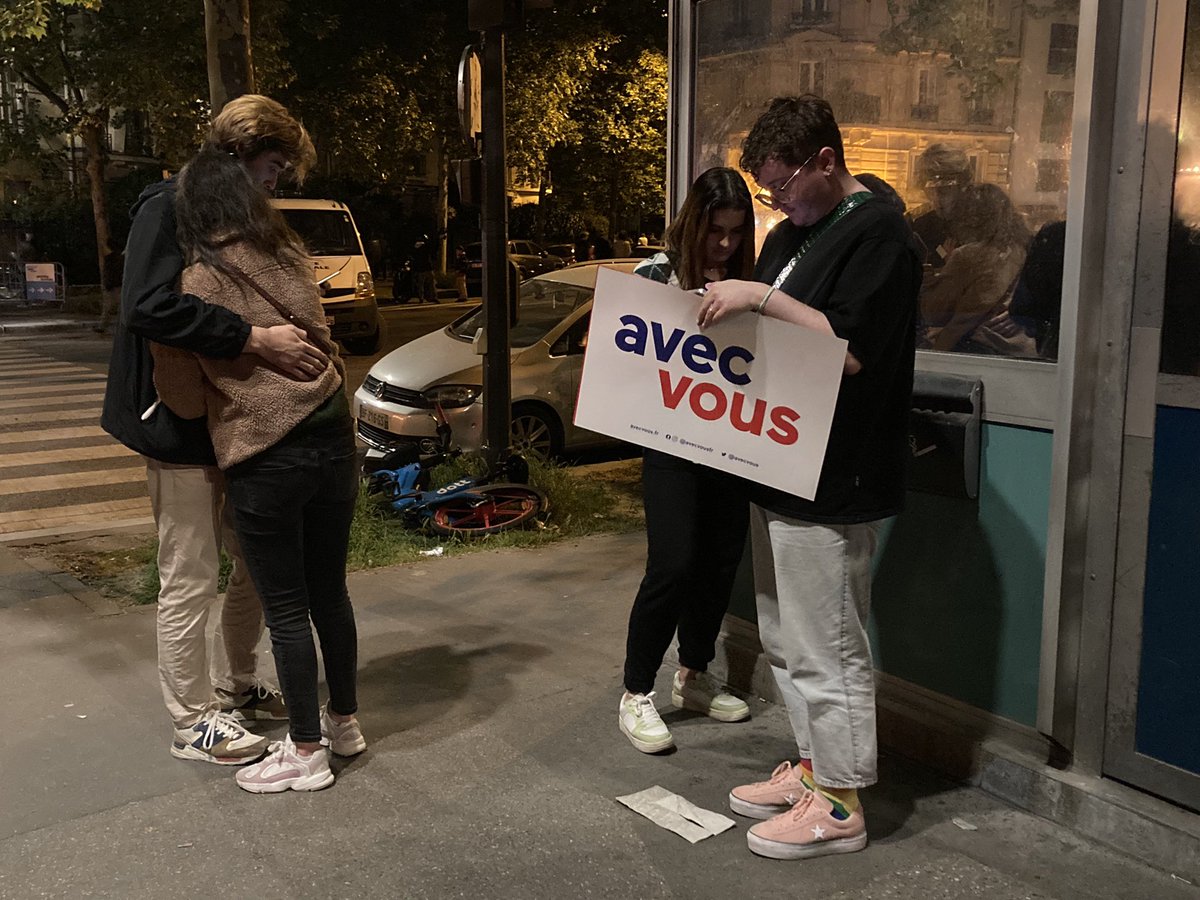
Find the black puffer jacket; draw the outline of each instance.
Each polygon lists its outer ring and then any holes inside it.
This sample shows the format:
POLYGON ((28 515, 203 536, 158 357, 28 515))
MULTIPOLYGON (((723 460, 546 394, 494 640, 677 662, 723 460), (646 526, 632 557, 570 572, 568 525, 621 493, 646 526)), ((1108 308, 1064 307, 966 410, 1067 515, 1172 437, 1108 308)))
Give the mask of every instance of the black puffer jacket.
POLYGON ((147 187, 131 210, 133 221, 125 252, 125 264, 118 321, 113 333, 113 345, 101 423, 104 430, 134 451, 163 462, 190 465, 215 465, 215 458, 204 417, 184 421, 161 404, 143 418, 157 398, 152 378, 153 363, 148 344, 149 340, 217 358, 232 358, 240 354, 250 334, 250 326, 234 313, 191 295, 179 293, 178 286, 184 260, 177 241, 174 211, 175 184, 173 179, 147 187))

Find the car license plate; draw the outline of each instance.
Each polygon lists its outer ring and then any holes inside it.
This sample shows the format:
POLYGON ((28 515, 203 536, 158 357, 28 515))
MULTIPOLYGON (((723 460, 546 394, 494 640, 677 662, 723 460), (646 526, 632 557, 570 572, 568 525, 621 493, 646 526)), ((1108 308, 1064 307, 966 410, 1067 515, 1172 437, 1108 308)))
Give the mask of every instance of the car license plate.
POLYGON ((389 416, 386 412, 373 409, 365 405, 360 405, 359 412, 359 418, 366 423, 371 426, 385 430, 389 430, 389 416))

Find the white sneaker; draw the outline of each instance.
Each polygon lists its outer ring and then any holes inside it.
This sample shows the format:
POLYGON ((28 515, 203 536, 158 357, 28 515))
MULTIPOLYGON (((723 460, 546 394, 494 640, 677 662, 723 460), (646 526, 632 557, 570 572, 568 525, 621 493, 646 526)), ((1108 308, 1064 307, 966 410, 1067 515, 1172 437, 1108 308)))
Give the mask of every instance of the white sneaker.
POLYGON ((672 693, 672 703, 676 708, 697 711, 721 722, 738 722, 749 718, 750 710, 747 703, 739 698, 721 689, 706 672, 699 672, 690 680, 685 683, 681 681, 680 675, 677 670, 673 678, 672 693))
POLYGON ((220 765, 245 765, 261 757, 267 750, 270 742, 268 738, 251 733, 227 714, 212 707, 201 720, 188 727, 175 729, 170 751, 173 756, 183 759, 204 761, 220 765))
POLYGON ((619 727, 636 749, 644 753, 656 753, 669 749, 674 746, 673 738, 654 705, 652 698, 656 695, 652 692, 648 694, 624 694, 619 705, 619 727))
POLYGON ((356 716, 340 724, 328 714, 328 702, 322 707, 320 724, 321 730, 321 743, 329 748, 334 754, 344 757, 353 756, 365 751, 367 744, 356 716))
POLYGON ((318 791, 332 784, 335 777, 329 766, 329 752, 323 747, 306 757, 299 754, 291 738, 288 734, 283 741, 271 743, 268 755, 261 761, 237 772, 235 778, 239 787, 252 793, 274 793, 288 790, 303 791, 318 791))

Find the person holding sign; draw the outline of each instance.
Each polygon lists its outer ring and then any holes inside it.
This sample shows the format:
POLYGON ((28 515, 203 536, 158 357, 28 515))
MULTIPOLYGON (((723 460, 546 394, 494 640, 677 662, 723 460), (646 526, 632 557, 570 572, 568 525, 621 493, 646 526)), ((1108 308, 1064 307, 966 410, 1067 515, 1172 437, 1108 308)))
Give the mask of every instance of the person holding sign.
MULTIPOLYGON (((715 645, 745 543, 748 513, 744 482, 734 476, 652 449, 644 450, 643 487, 648 548, 646 570, 631 611, 624 671, 625 692, 619 705, 619 727, 636 749, 650 754, 674 747, 673 738, 653 704, 654 679, 673 637, 678 632, 680 666, 672 682, 672 705, 695 710, 720 721, 735 722, 749 718, 748 704, 717 686, 704 670, 715 655, 715 645)), ((698 177, 666 236, 668 250, 648 258, 635 269, 635 274, 690 291, 728 277, 746 279, 753 273, 754 225, 752 201, 744 179, 731 168, 712 168, 698 177)))
POLYGON ((849 341, 844 370, 816 497, 810 501, 761 485, 751 485, 750 525, 760 637, 793 726, 800 762, 782 762, 767 781, 733 788, 729 804, 736 813, 763 820, 748 831, 749 849, 762 856, 790 859, 857 851, 868 842, 857 791, 877 781, 874 674, 866 627, 870 601, 872 557, 881 520, 899 513, 903 503, 908 417, 914 368, 915 318, 922 266, 910 229, 894 206, 875 198, 847 171, 840 132, 829 103, 815 96, 774 98, 744 140, 741 164, 762 186, 755 199, 787 215, 766 237, 753 279, 713 281, 697 314, 702 329, 733 315, 759 314, 829 333, 849 341))

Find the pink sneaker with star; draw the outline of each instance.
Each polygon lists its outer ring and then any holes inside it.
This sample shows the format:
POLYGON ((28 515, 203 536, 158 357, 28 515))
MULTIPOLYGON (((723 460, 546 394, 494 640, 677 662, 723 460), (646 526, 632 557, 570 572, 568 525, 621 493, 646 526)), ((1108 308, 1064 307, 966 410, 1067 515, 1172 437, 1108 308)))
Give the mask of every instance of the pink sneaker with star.
POLYGON ((729 806, 733 812, 751 818, 766 819, 792 809, 810 790, 802 781, 800 768, 792 766, 790 762, 784 761, 777 766, 768 780, 734 787, 729 794, 729 806))
POLYGON ((856 852, 865 848, 868 840, 862 809, 858 809, 842 821, 832 815, 833 807, 829 799, 819 792, 809 791, 792 809, 753 826, 746 834, 749 850, 760 856, 784 860, 808 858, 832 854, 856 852))

